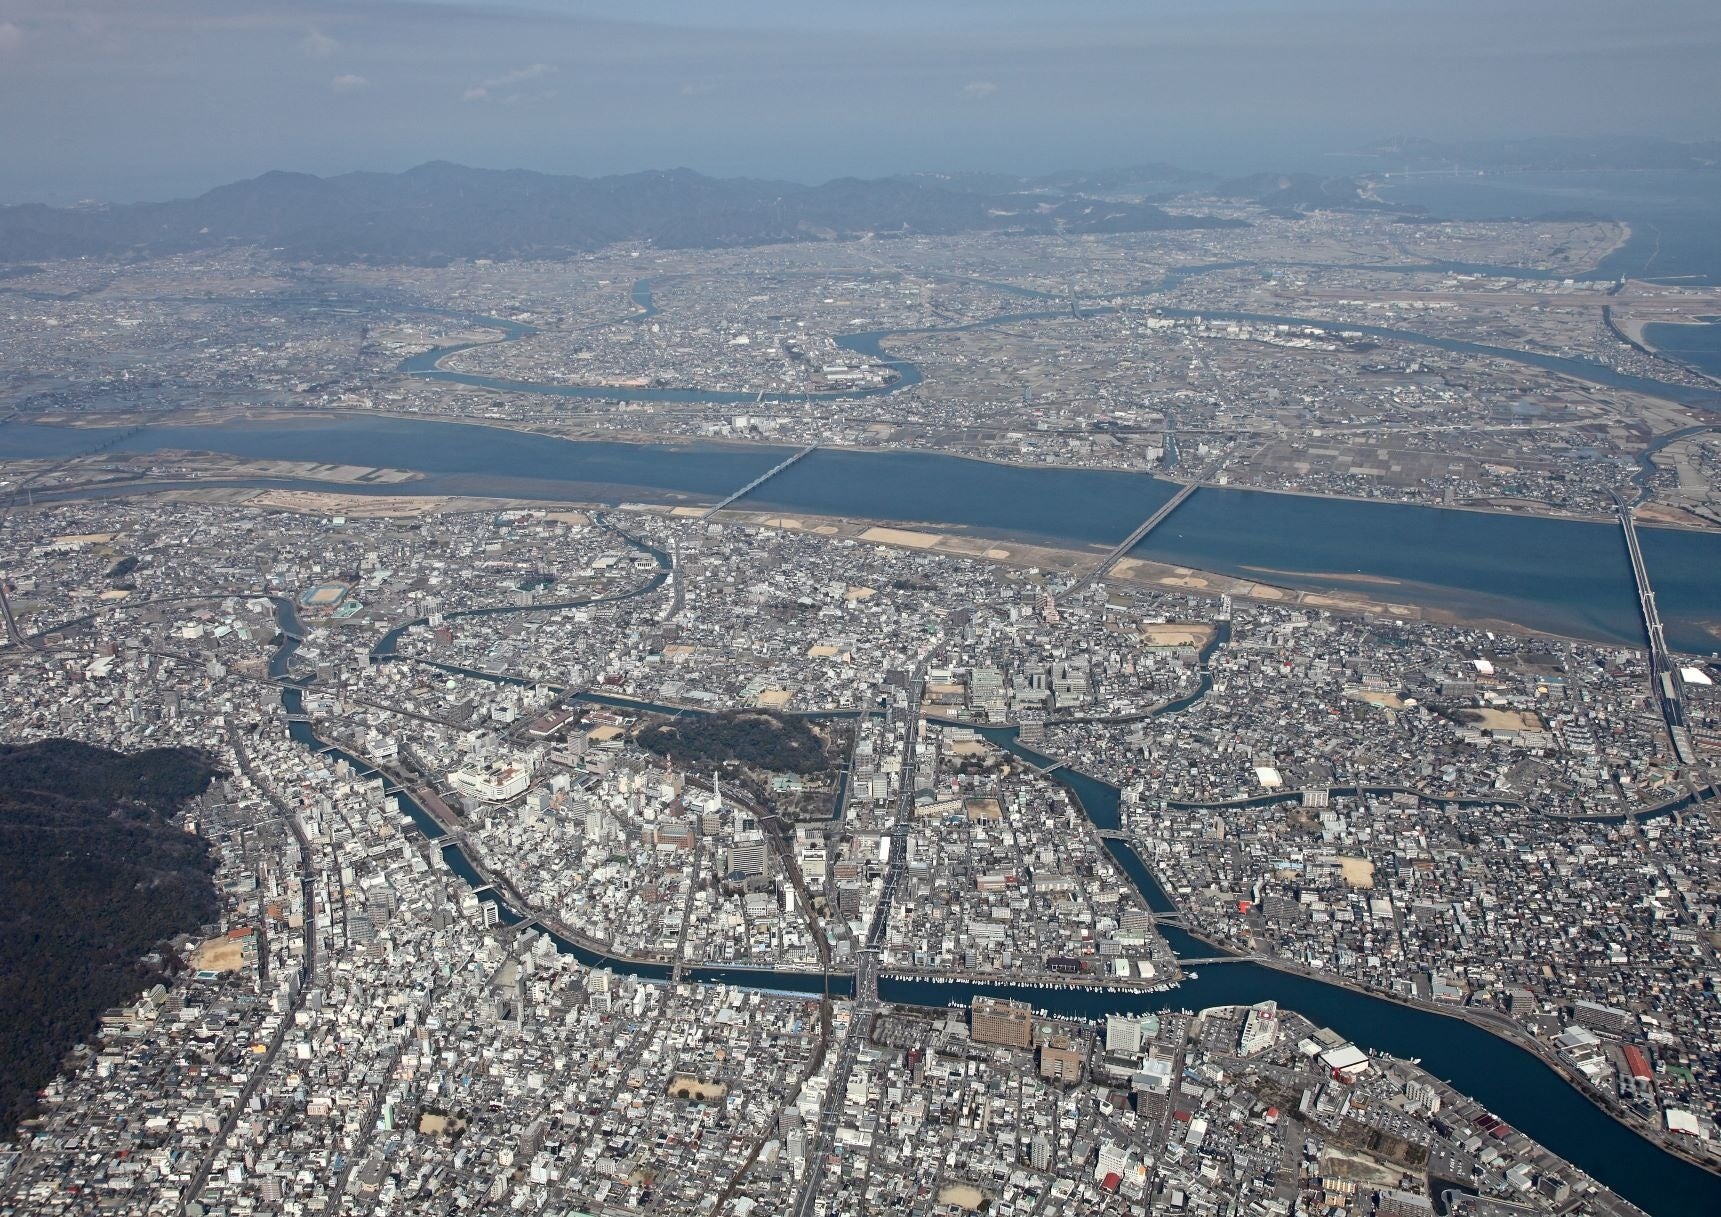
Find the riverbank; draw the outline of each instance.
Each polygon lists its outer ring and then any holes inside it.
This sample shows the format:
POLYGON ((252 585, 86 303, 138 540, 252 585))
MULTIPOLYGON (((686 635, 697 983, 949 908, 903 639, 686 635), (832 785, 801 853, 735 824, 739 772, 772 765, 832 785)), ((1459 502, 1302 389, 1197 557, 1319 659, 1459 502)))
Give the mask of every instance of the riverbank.
MULTIPOLYGON (((1348 990, 1359 995, 1464 1022, 1516 1046, 1536 1058, 1605 1115, 1663 1151, 1721 1179, 1721 1157, 1696 1155, 1688 1151, 1680 1140, 1664 1135, 1660 1126, 1647 1124, 1624 1113, 1573 1067, 1503 1015, 1490 1018, 1469 1007, 1444 1006, 1354 982, 1348 979, 1268 955, 1251 954, 1246 958, 1259 966, 1348 990)), ((1192 938, 1208 941, 1194 931, 1184 929, 1192 938)))
MULTIPOLYGON (((764 457, 791 453, 803 444, 765 436, 700 435, 572 426, 498 418, 487 415, 438 414, 338 407, 301 407, 285 404, 236 409, 208 408, 177 411, 170 420, 149 412, 120 412, 102 415, 100 423, 84 418, 37 418, 30 425, 94 432, 140 427, 170 435, 175 428, 217 428, 292 422, 309 428, 329 420, 382 421, 406 426, 432 424, 478 428, 525 437, 535 437, 568 443, 690 450, 721 450, 764 457)), ((1535 499, 1471 499, 1454 502, 1380 497, 1302 488, 1230 482, 1211 486, 1215 489, 1338 503, 1421 508, 1436 511, 1588 523, 1611 522, 1611 512, 1586 513, 1561 510, 1535 499)), ((1080 464, 1015 460, 945 448, 882 444, 860 444, 818 441, 819 452, 874 457, 933 457, 1023 473, 1082 473, 1135 475, 1173 490, 1189 482, 1174 473, 1128 465, 1080 464)), ((297 474, 332 481, 359 480, 352 474, 335 473, 341 466, 311 462, 246 460, 234 456, 223 476, 291 476, 285 466, 321 467, 322 474, 297 474), (283 472, 271 474, 263 465, 283 466, 283 472)), ((383 466, 348 466, 344 469, 404 482, 422 480, 424 472, 383 466)), ((222 453, 189 447, 181 451, 220 469, 222 453)), ((1721 526, 1671 522, 1656 526, 1721 533, 1721 526)))
MULTIPOLYGON (((1169 921, 1183 944, 1167 936, 1180 960, 1189 958, 1189 942, 1197 943, 1240 964, 1246 963, 1424 1013, 1434 1014, 1468 1024, 1530 1054, 1614 1122, 1658 1148, 1720 1179, 1721 1159, 1693 1154, 1658 1127, 1630 1118, 1555 1053, 1506 1017, 1468 1007, 1453 1007, 1409 997, 1265 953, 1245 951, 1191 928, 1187 913, 1128 841, 1120 842, 1134 866, 1129 866, 1111 838, 1102 838, 1156 916, 1163 934, 1169 921)), ((1117 786, 1064 766, 1049 775, 1064 787, 1094 829, 1113 827, 1101 820, 1122 819, 1117 786), (1111 810, 1100 812, 1091 804, 1098 793, 1108 800, 1111 810)), ((983 728, 980 732, 997 745, 1035 765, 1052 758, 1020 744, 1015 728, 983 728)))
MULTIPOLYGON (((33 495, 36 505, 83 499, 159 497, 165 501, 254 505, 263 510, 408 518, 444 512, 518 510, 582 513, 598 508, 692 519, 703 515, 705 508, 681 504, 602 500, 583 497, 464 494, 429 485, 405 495, 397 485, 387 494, 346 485, 338 495, 312 484, 256 479, 227 481, 217 478, 167 479, 110 480, 55 488, 33 495)), ((1213 600, 1230 595, 1234 600, 1404 621, 1410 620, 1569 641, 1596 642, 1593 635, 1532 625, 1511 617, 1362 595, 1350 588, 1298 588, 1238 577, 1205 568, 1126 556, 1114 563, 1107 580, 1114 584, 1131 584, 1213 600)), ((932 532, 846 518, 730 510, 721 517, 730 522, 802 532, 825 539, 841 538, 1079 577, 1101 558, 1100 546, 1051 545, 954 532, 932 532)), ((1620 638, 1622 645, 1643 645, 1620 638)))
MULTIPOLYGON (((1131 584, 1213 600, 1228 596, 1235 601, 1300 607, 1346 615, 1422 621, 1566 641, 1594 641, 1487 614, 1469 614, 1449 609, 1367 595, 1348 588, 1313 590, 1128 555, 1115 562, 1106 578, 1109 583, 1131 584)), ((1079 577, 1103 556, 1099 547, 1056 546, 943 531, 937 532, 842 518, 801 514, 791 515, 731 508, 719 516, 736 522, 835 539, 844 539, 1079 577)), ((635 504, 637 510, 680 517, 698 517, 702 509, 635 504)), ((1407 587, 1404 581, 1377 576, 1339 576, 1375 586, 1407 587)), ((1320 575, 1298 575, 1316 581, 1320 575)))
POLYGON ((1371 1000, 1385 1001, 1409 1009, 1462 1022, 1507 1042, 1532 1055, 1603 1114, 1663 1150, 1721 1179, 1721 1159, 1691 1153, 1679 1140, 1663 1135, 1663 1130, 1630 1117, 1593 1086, 1583 1074, 1505 1016, 1482 1012, 1473 1008, 1411 998, 1389 990, 1375 988, 1323 970, 1260 952, 1238 953, 1234 945, 1215 940, 1184 924, 1179 913, 1178 929, 1190 939, 1243 962, 1351 992, 1371 1000))
MULTIPOLYGON (((1353 992, 1360 996, 1463 1022, 1515 1045, 1535 1057, 1604 1114, 1651 1143, 1710 1174, 1721 1178, 1721 1158, 1690 1153, 1679 1140, 1663 1135, 1663 1129, 1632 1118, 1592 1085, 1588 1078, 1505 1015, 1414 998, 1390 990, 1376 988, 1330 972, 1261 952, 1239 953, 1234 944, 1219 941, 1189 927, 1179 909, 1178 928, 1191 940, 1264 968, 1353 992)), ((1168 892, 1165 898, 1176 906, 1168 892)))
MULTIPOLYGON (((1166 588, 1410 619, 1461 622, 1623 645, 1642 645, 1642 630, 1623 547, 1615 524, 1206 485, 1125 558, 1119 579, 1151 575, 1166 588), (1320 571, 1392 579, 1394 584, 1335 586, 1320 571), (1287 572, 1268 580, 1251 575, 1251 568, 1287 572)), ((343 481, 341 492, 618 504, 705 509, 782 462, 782 447, 689 442, 650 445, 565 441, 534 432, 370 413, 314 418, 298 414, 275 422, 109 429, 108 434, 15 421, 0 429, 0 457, 101 486, 51 488, 39 474, 19 483, 37 503, 58 497, 135 495, 155 488, 221 485, 273 490, 337 489, 277 478, 221 479, 220 470, 251 472, 244 461, 288 461, 412 471, 412 480, 388 487, 343 481)), ((1164 506, 1180 483, 1136 474, 1077 468, 1005 466, 935 453, 820 448, 759 485, 725 520, 865 521, 864 526, 895 530, 868 538, 991 560, 1010 559, 1079 576, 1110 546, 1164 506)), ((1645 528, 1642 538, 1672 647, 1702 655, 1715 649, 1714 637, 1701 627, 1721 595, 1721 532, 1645 528)))

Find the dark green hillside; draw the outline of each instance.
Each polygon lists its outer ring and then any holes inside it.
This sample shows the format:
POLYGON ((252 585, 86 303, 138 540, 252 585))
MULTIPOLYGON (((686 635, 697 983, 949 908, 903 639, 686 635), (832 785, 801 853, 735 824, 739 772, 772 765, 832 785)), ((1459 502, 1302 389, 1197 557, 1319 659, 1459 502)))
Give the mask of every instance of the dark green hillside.
POLYGON ((206 844, 175 826, 171 816, 185 801, 206 789, 217 772, 207 758, 188 749, 156 749, 128 756, 63 739, 0 748, 0 1127, 8 1137, 70 1048, 90 1035, 102 1010, 130 1001, 161 973, 141 962, 159 943, 214 919, 217 911, 206 844))

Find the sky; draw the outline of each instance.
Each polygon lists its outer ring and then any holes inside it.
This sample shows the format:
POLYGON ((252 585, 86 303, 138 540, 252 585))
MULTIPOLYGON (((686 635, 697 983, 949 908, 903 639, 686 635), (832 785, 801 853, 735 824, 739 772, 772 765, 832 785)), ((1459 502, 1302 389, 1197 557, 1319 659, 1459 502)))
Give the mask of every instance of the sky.
POLYGON ((1570 134, 1721 137, 1721 3, 1704 0, 878 0, 177 0, 0 0, 0 203, 177 198, 277 168, 315 173, 404 169, 428 160, 589 175, 684 166, 708 173, 809 181, 925 170, 1046 171, 1164 161, 1222 172, 1343 167, 1339 154, 1400 134, 1447 140, 1570 134))

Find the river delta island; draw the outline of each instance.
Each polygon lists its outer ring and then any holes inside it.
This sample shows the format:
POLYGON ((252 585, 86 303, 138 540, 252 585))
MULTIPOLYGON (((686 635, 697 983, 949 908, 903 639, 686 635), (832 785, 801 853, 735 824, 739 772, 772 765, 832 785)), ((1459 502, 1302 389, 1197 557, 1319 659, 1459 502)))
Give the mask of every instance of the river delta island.
POLYGON ((124 751, 195 747, 219 775, 176 813, 207 840, 217 914, 164 947, 159 976, 41 1079, 0 1181, 10 1212, 191 1212, 1210 1213, 1712 1213, 1721 1208, 1721 1021, 1713 1001, 1721 878, 1710 842, 1721 728, 1721 390, 1698 366, 1657 355, 1644 330, 1721 315, 1721 288, 1598 271, 1637 238, 1615 220, 1449 221, 1365 209, 1287 214, 1247 198, 1188 196, 1175 203, 1203 226, 1059 236, 962 234, 686 251, 636 243, 553 261, 319 262, 236 248, 135 259, 48 260, 8 276, 0 312, 5 624, 0 700, 15 743, 74 739, 124 751))

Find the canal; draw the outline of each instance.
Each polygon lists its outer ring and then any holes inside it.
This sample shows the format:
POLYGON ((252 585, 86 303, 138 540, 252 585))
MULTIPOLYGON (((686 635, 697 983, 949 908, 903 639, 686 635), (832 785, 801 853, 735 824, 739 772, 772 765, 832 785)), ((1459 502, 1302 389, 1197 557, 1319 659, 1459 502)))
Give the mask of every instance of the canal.
MULTIPOLYGON (((1535 1055, 1464 1020, 1242 960, 1204 965, 1175 989, 1164 992, 1010 984, 949 983, 882 977, 879 997, 890 1003, 938 1007, 986 995, 1024 1001, 1052 1015, 1097 1020, 1109 1014, 1274 1001, 1371 1049, 1420 1060, 1423 1067, 1479 1101, 1496 1114, 1657 1217, 1712 1217, 1721 1211, 1721 1179, 1658 1148, 1601 1111, 1535 1055)), ((741 967, 684 967, 683 979, 793 995, 851 997, 852 976, 741 967)), ((303 719, 293 718, 288 731, 303 746, 347 762, 361 776, 377 779, 420 833, 433 842, 446 835, 422 805, 362 759, 324 742, 303 719)), ((1120 825, 1120 791, 1109 783, 1064 766, 1051 775, 1068 788, 1097 829, 1120 825)), ((1103 842, 1154 912, 1175 913, 1175 906, 1133 848, 1107 837, 1103 842)), ((547 930, 558 949, 593 967, 606 967, 656 982, 670 978, 669 964, 625 960, 604 954, 547 930)), ((448 842, 440 850, 448 869, 497 906, 500 921, 516 925, 526 917, 487 884, 458 843, 448 842)), ((303 628, 290 599, 275 599, 282 638, 268 668, 272 678, 286 680, 303 628)), ((1032 764, 1049 765, 1052 759, 1020 744, 1012 727, 977 727, 983 736, 1032 764)), ((1175 952, 1185 958, 1224 954, 1171 924, 1161 928, 1175 952)), ((303 690, 290 684, 282 688, 282 703, 291 716, 303 713, 303 690)))

